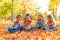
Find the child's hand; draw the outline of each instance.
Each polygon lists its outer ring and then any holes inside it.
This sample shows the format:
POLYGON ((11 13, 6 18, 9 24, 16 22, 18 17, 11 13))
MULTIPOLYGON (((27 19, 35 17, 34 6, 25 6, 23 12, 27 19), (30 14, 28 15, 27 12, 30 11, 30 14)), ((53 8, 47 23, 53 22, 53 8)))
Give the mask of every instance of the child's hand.
POLYGON ((28 20, 29 23, 31 23, 31 20, 28 20))
POLYGON ((44 23, 43 26, 46 26, 44 23))
POLYGON ((15 25, 19 23, 18 22, 14 22, 15 25))
POLYGON ((39 18, 38 17, 38 21, 41 21, 43 19, 39 18))
POLYGON ((48 25, 53 25, 55 23, 51 22, 48 22, 48 25))

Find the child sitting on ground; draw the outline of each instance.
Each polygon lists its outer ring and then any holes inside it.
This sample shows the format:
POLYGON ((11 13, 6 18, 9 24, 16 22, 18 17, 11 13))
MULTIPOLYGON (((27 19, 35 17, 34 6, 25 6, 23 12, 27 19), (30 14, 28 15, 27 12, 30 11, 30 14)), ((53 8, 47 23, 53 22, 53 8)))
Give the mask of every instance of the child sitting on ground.
POLYGON ((16 18, 16 19, 13 23, 13 28, 8 28, 8 31, 11 32, 15 32, 23 29, 23 27, 22 22, 23 24, 22 20, 22 16, 21 15, 17 15, 16 18))
POLYGON ((37 23, 37 29, 41 29, 45 30, 45 21, 42 15, 43 14, 39 14, 38 16, 37 23))
POLYGON ((55 23, 51 15, 48 15, 47 18, 47 23, 48 25, 47 30, 57 30, 55 23))
POLYGON ((26 14, 24 18, 24 30, 29 30, 31 26, 31 23, 30 14, 26 14))

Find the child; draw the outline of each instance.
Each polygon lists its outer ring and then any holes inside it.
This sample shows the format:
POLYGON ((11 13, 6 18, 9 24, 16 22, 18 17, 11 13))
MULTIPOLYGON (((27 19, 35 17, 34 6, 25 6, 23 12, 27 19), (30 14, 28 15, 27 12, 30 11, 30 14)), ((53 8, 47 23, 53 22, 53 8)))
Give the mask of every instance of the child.
POLYGON ((22 21, 22 16, 21 15, 17 15, 16 18, 16 19, 13 23, 13 28, 8 28, 8 31, 11 32, 15 32, 23 29, 23 25, 20 24, 24 22, 20 22, 22 21))
POLYGON ((30 15, 28 14, 26 14, 24 18, 24 30, 29 30, 31 26, 31 22, 30 15))
POLYGON ((37 23, 37 29, 46 29, 44 28, 45 24, 45 21, 42 15, 43 14, 39 14, 38 16, 37 23))
POLYGON ((54 21, 51 15, 48 15, 47 18, 47 23, 48 25, 47 30, 57 30, 56 26, 55 25, 54 21))

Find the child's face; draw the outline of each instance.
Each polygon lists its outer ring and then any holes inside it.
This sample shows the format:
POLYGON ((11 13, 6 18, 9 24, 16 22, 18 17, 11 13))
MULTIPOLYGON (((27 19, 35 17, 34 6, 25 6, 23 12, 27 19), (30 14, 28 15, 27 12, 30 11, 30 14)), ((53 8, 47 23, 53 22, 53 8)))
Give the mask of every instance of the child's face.
POLYGON ((42 21, 42 16, 39 16, 38 19, 38 21, 42 21))
POLYGON ((42 19, 42 16, 37 17, 40 18, 42 19))
POLYGON ((26 16, 28 20, 30 17, 30 16, 26 16))
POLYGON ((48 21, 52 20, 50 19, 52 18, 47 18, 48 21))
POLYGON ((19 16, 18 21, 22 20, 22 17, 20 17, 19 16))

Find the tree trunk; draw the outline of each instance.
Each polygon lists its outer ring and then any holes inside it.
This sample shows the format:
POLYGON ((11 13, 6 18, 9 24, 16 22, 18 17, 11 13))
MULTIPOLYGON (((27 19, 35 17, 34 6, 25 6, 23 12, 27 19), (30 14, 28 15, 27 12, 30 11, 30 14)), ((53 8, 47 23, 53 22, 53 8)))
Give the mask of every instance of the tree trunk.
POLYGON ((57 10, 58 4, 58 0, 56 0, 56 21, 57 19, 57 12, 58 8, 57 10))
POLYGON ((6 13, 5 15, 5 22, 6 20, 6 13))
POLYGON ((26 9, 24 1, 22 0, 24 8, 24 16, 26 12, 26 9))
POLYGON ((11 21, 13 21, 13 4, 14 0, 12 0, 12 4, 11 13, 11 21))

